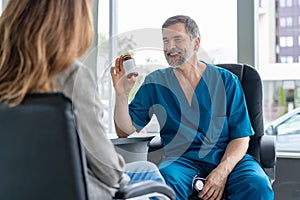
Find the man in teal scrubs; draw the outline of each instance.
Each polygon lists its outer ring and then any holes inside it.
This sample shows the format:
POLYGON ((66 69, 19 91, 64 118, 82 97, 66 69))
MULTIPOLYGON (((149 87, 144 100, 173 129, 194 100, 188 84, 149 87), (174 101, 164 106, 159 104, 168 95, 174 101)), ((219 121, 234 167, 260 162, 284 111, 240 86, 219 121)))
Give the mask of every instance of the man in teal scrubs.
POLYGON ((110 69, 116 93, 115 120, 118 137, 126 137, 135 131, 139 131, 148 124, 153 114, 157 116, 161 128, 160 133, 164 147, 163 161, 158 166, 168 185, 173 188, 179 200, 185 200, 194 192, 191 186, 193 177, 197 174, 206 179, 203 189, 197 195, 203 199, 221 199, 224 194, 229 199, 262 199, 269 200, 275 198, 268 178, 258 162, 251 156, 247 154, 249 136, 254 135, 250 122, 243 92, 238 78, 227 70, 199 61, 197 54, 200 43, 200 35, 197 25, 190 17, 181 15, 169 18, 162 26, 164 53, 170 67, 157 70, 148 75, 128 108, 128 95, 135 81, 137 73, 130 77, 124 78, 123 60, 122 56, 116 60, 115 66, 110 69))

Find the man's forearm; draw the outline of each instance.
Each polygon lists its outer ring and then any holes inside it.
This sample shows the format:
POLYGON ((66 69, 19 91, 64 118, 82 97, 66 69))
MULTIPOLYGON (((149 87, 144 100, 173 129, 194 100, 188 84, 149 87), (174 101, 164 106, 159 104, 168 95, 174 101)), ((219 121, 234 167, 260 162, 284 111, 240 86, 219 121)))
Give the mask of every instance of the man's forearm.
POLYGON ((241 138, 238 138, 231 141, 229 143, 227 147, 223 157, 220 163, 217 168, 221 168, 223 172, 225 172, 227 176, 229 175, 236 165, 245 155, 248 149, 249 143, 249 137, 245 137, 241 138))
POLYGON ((117 135, 120 137, 125 137, 131 134, 136 131, 136 130, 132 123, 132 120, 129 114, 128 101, 128 96, 126 95, 117 95, 116 98, 115 109, 114 113, 114 117, 117 135))

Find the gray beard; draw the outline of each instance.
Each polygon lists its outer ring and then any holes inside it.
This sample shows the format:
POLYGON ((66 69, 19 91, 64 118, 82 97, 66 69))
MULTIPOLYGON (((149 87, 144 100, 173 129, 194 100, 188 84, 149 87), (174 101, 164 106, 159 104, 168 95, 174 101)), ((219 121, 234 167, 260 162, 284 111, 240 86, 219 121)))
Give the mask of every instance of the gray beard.
POLYGON ((167 56, 166 59, 169 65, 173 68, 178 68, 187 61, 186 60, 184 57, 179 58, 181 59, 174 60, 170 59, 172 60, 167 59, 167 56))

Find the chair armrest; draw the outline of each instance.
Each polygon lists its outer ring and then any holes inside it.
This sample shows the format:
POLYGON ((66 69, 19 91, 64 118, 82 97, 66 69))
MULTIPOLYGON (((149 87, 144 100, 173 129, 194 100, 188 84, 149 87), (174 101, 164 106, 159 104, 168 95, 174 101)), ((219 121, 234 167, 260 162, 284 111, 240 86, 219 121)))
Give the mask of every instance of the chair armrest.
POLYGON ((155 151, 162 148, 163 146, 160 135, 159 134, 157 135, 153 138, 152 139, 149 143, 149 150, 150 152, 155 151))
POLYGON ((158 134, 149 142, 148 147, 149 145, 148 151, 147 160, 157 165, 161 162, 163 153, 163 146, 160 135, 158 134))
POLYGON ((125 199, 139 197, 144 196, 151 197, 163 195, 162 196, 168 197, 168 199, 175 200, 175 194, 173 190, 168 186, 165 184, 154 181, 143 181, 141 182, 129 185, 121 189, 116 193, 115 198, 118 199, 125 199))
POLYGON ((274 167, 276 163, 276 149, 275 136, 265 135, 261 137, 260 144, 260 159, 261 163, 264 168, 274 168, 274 167))

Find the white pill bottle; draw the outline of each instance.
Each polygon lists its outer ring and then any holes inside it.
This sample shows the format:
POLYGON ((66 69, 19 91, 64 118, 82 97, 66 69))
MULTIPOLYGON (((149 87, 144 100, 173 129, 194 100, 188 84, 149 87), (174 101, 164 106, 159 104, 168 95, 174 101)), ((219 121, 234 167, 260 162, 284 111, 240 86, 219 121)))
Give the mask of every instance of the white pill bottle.
POLYGON ((136 65, 134 60, 130 54, 124 54, 123 59, 124 59, 123 62, 123 66, 125 71, 125 75, 128 77, 129 76, 133 73, 137 71, 136 65))

